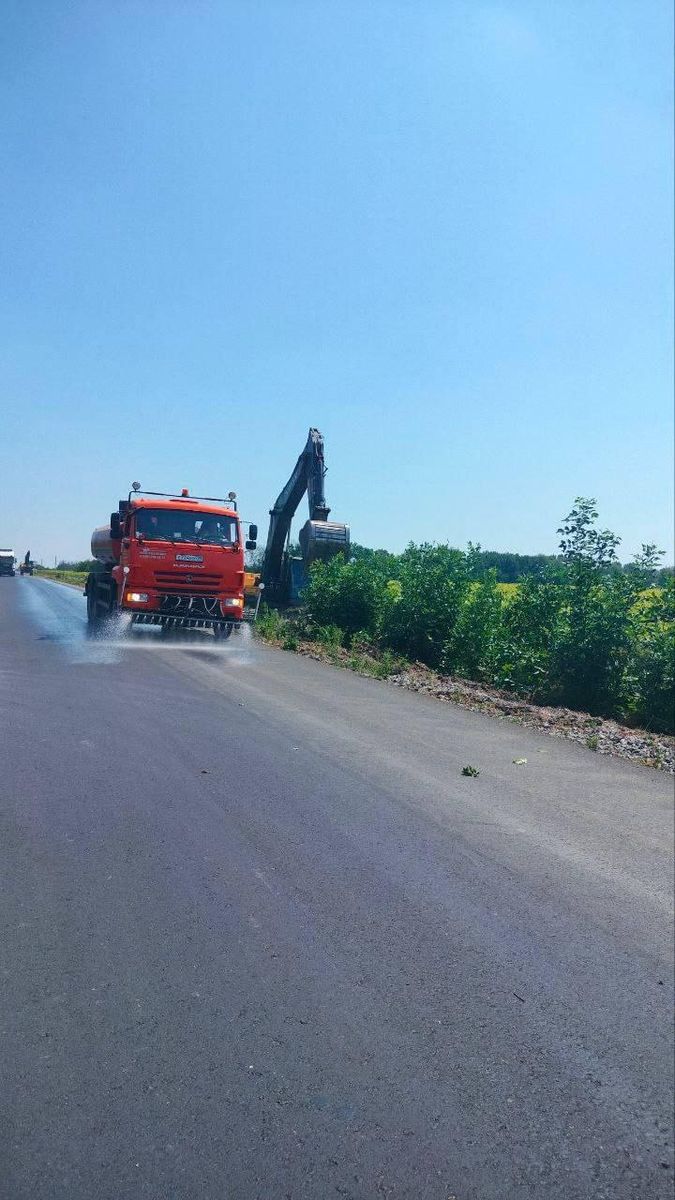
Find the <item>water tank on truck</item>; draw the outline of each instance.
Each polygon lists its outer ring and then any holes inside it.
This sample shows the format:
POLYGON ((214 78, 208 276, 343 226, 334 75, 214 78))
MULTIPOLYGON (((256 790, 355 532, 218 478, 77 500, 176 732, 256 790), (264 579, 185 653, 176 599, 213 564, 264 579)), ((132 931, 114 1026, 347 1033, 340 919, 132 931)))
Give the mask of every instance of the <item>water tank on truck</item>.
POLYGON ((95 529, 91 538, 91 552, 92 558, 105 565, 117 564, 120 560, 121 548, 121 536, 113 539, 110 522, 95 529))

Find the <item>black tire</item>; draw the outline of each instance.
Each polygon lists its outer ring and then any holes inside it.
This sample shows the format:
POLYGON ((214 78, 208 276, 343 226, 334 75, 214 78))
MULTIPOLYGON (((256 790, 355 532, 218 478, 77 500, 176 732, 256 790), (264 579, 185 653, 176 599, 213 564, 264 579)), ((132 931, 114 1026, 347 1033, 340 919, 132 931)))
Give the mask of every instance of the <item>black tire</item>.
POLYGON ((99 624, 100 618, 98 612, 98 607, 96 597, 96 590, 95 586, 88 582, 86 593, 87 620, 89 628, 94 628, 99 624))
POLYGON ((87 619, 90 629, 102 629, 115 613, 117 608, 115 601, 112 579, 105 577, 101 580, 95 576, 89 576, 86 588, 87 610, 87 619))
POLYGON ((232 625, 230 624, 215 626, 213 630, 215 639, 217 641, 225 640, 229 638, 232 632, 232 625))

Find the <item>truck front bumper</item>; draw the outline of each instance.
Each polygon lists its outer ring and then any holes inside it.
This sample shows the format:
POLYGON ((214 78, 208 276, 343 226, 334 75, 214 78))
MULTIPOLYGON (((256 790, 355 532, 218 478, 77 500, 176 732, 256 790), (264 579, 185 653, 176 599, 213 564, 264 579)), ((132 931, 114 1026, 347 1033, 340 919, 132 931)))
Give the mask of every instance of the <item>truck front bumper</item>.
POLYGON ((148 598, 142 601, 133 599, 126 595, 123 604, 124 610, 130 612, 134 624, 157 624, 179 628, 210 628, 239 625, 242 621, 243 601, 240 597, 224 597, 184 593, 164 593, 149 591, 140 593, 148 598))
POLYGON ((132 611, 131 616, 132 624, 140 624, 159 625, 171 628, 191 628, 195 629, 224 628, 229 626, 236 627, 242 624, 241 617, 235 618, 223 618, 176 616, 170 616, 157 611, 151 612, 144 612, 132 611))

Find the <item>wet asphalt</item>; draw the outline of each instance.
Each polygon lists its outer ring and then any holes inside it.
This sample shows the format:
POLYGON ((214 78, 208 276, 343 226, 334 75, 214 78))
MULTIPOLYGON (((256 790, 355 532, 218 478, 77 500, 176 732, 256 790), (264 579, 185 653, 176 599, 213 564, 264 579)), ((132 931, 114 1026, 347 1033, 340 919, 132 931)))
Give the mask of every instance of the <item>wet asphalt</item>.
POLYGON ((0 1056, 0 1196, 5 1200, 290 1200, 333 1197, 400 1200, 668 1200, 672 1197, 673 789, 670 777, 255 643, 246 632, 217 647, 207 635, 166 643, 148 631, 89 640, 81 594, 42 579, 0 579, 0 1056), (480 768, 477 779, 460 775, 468 763, 480 768))

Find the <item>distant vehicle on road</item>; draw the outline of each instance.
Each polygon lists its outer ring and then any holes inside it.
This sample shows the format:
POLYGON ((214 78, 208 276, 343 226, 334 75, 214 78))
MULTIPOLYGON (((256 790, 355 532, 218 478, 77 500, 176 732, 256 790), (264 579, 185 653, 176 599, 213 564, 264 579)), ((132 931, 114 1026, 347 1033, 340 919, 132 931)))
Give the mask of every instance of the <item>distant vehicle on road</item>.
POLYGON ((30 557, 30 551, 27 551, 23 561, 20 563, 19 570, 21 576, 28 575, 32 576, 34 572, 34 565, 30 557))
POLYGON ((15 559, 13 549, 9 548, 0 548, 0 576, 15 576, 15 559))
POLYGON ((140 484, 135 484, 126 501, 122 500, 107 525, 94 530, 90 547, 99 567, 87 576, 85 589, 89 627, 99 627, 119 611, 130 613, 132 623, 154 624, 164 627, 210 628, 216 638, 226 638, 243 620, 244 592, 244 549, 256 549, 257 526, 250 524, 248 541, 244 544, 234 491, 225 500, 190 496, 186 488, 178 495, 140 491, 140 484))

